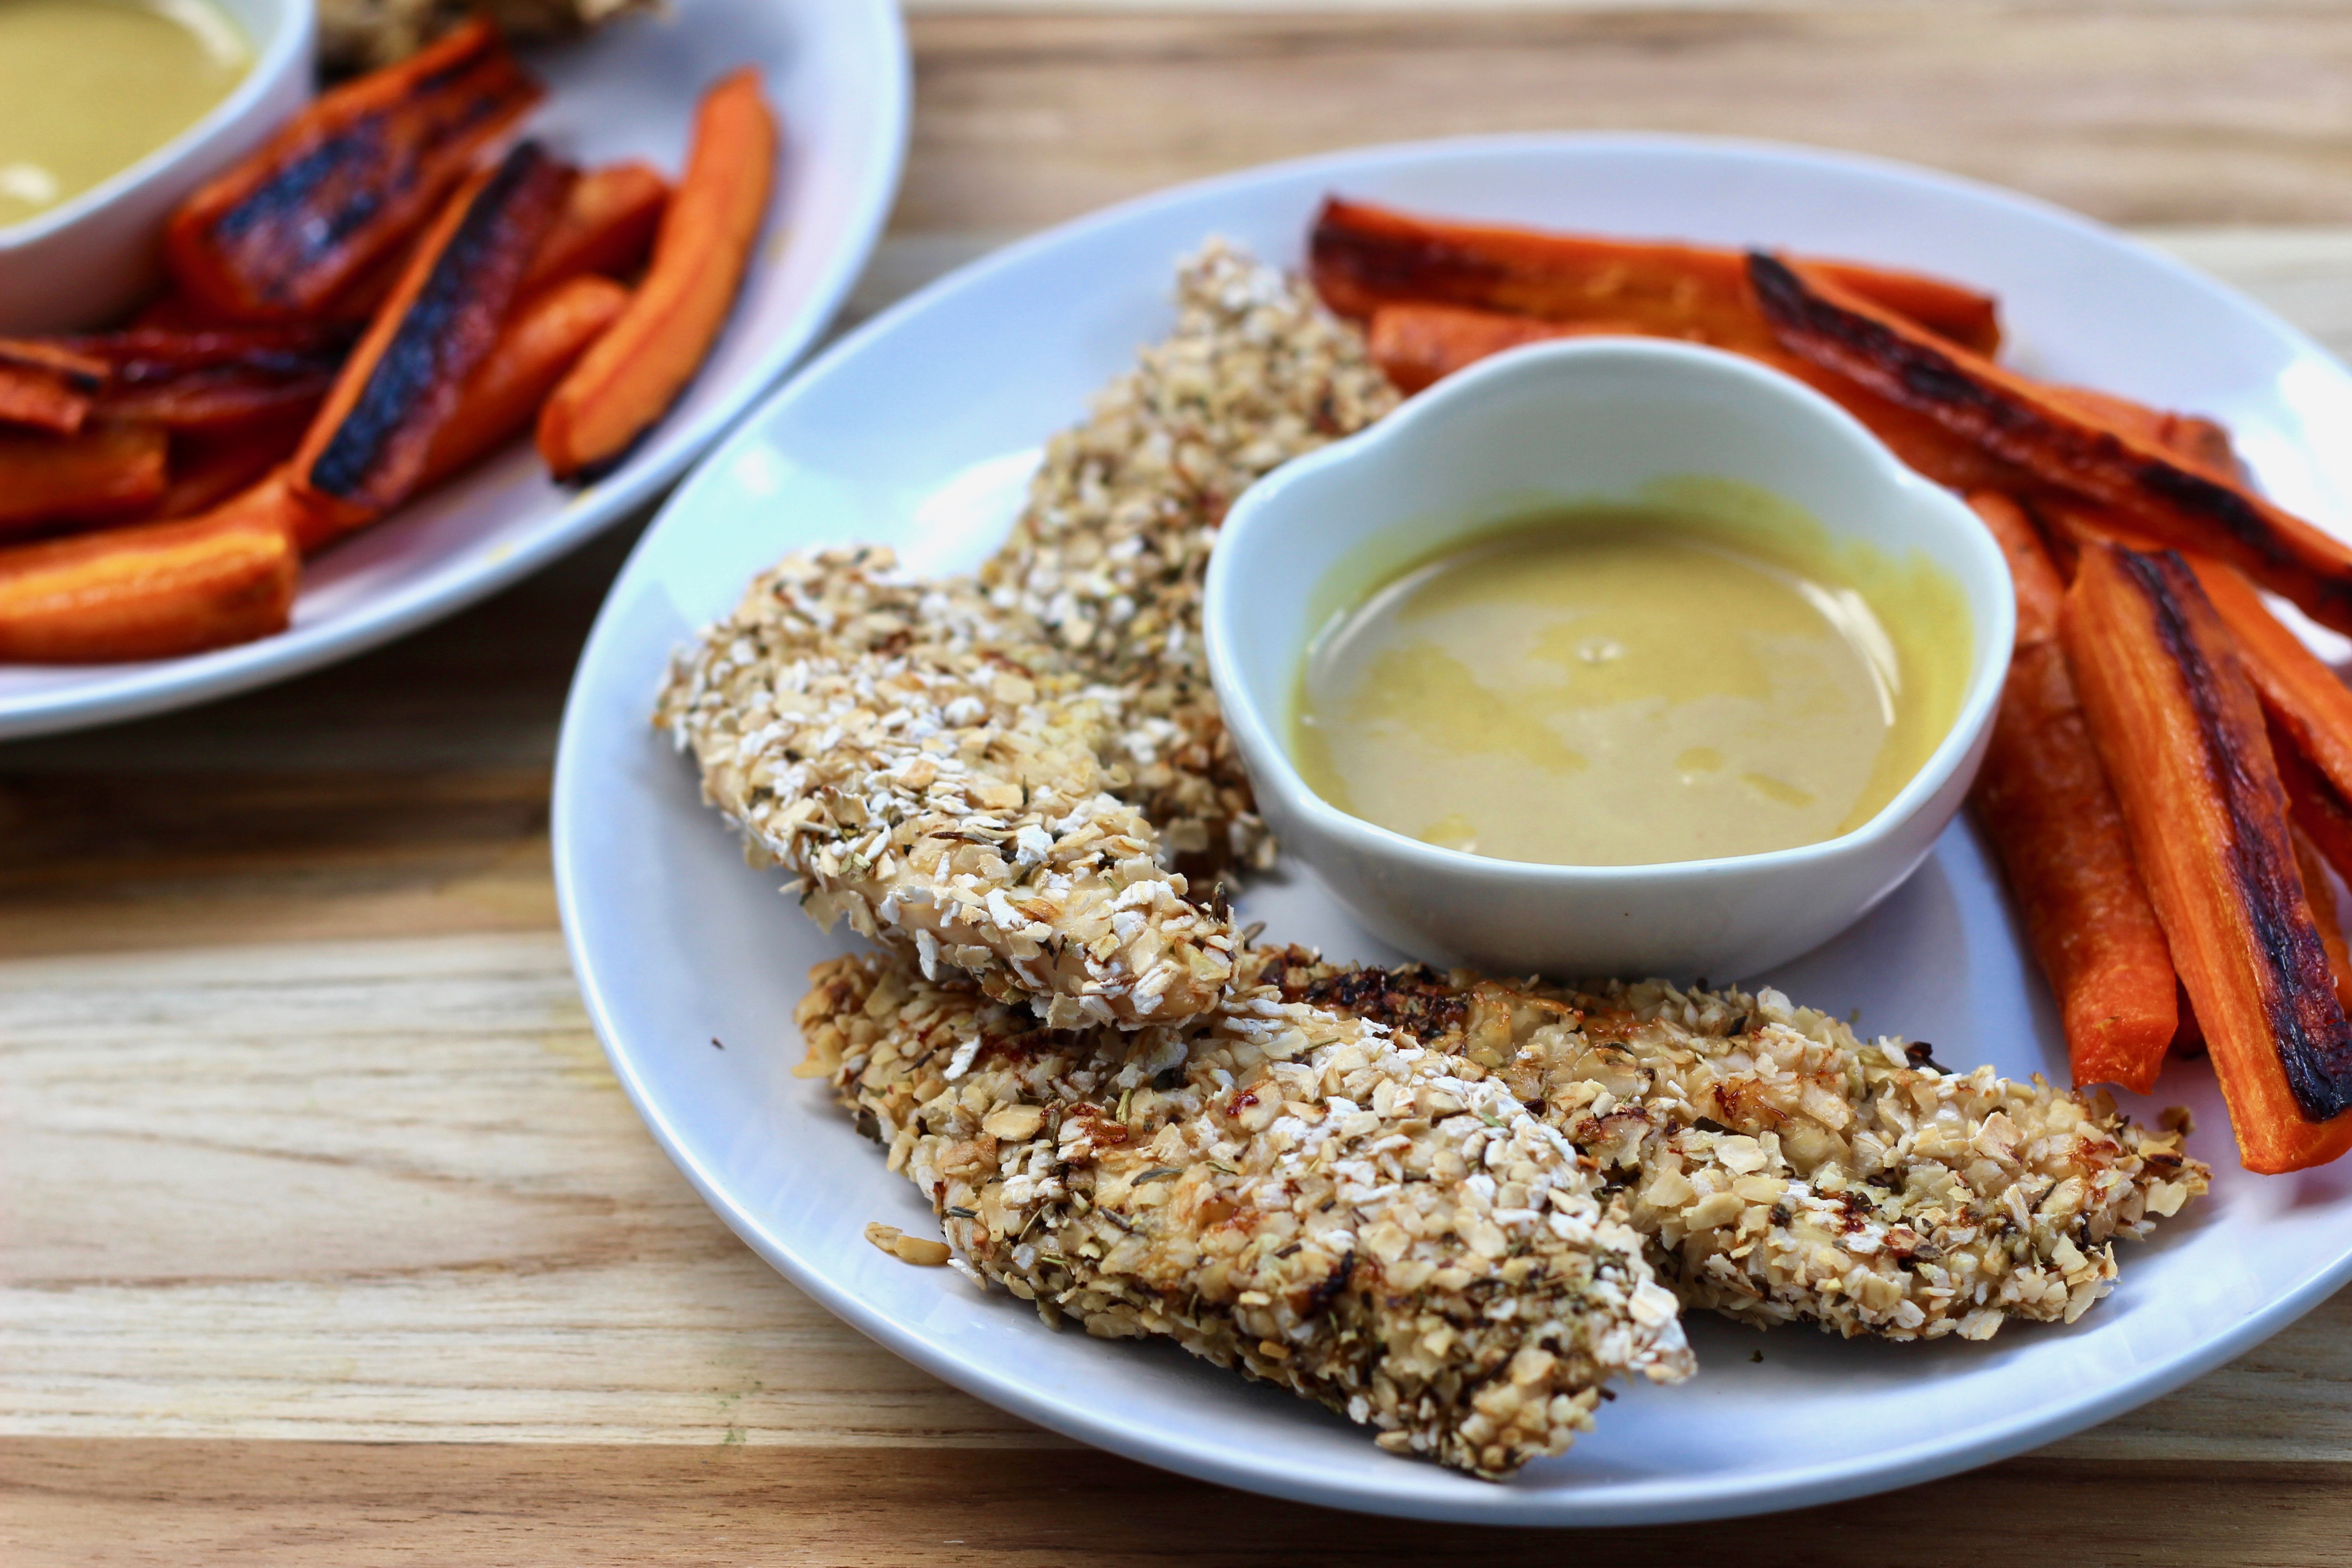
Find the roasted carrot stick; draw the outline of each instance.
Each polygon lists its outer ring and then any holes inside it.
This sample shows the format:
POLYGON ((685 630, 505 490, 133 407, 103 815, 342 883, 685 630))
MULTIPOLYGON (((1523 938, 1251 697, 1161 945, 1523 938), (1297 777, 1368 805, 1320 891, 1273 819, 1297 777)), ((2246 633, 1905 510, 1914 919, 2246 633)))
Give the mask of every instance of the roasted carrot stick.
POLYGON ((2313 844, 2324 859, 2344 876, 2352 869, 2352 799, 2342 793, 2297 750, 2292 739, 2271 714, 2268 733, 2294 824, 2313 844))
POLYGON ((19 533, 61 524, 89 521, 133 514, 153 505, 163 492, 167 476, 167 441, 163 431, 152 426, 94 424, 72 437, 0 429, 0 534, 19 533))
POLYGON ((167 260, 178 287, 208 310, 234 320, 312 317, 429 220, 488 142, 507 129, 540 95, 487 23, 476 20, 404 62, 323 93, 248 158, 201 189, 173 216, 164 237, 167 260))
POLYGON ((62 435, 75 434, 90 413, 95 396, 108 380, 108 364, 55 343, 36 340, 0 340, 0 424, 26 426, 62 435))
POLYGON ((274 423, 307 414, 323 398, 346 356, 353 333, 344 329, 297 326, 177 331, 147 328, 67 340, 75 349, 109 367, 109 379, 93 405, 100 416, 157 425, 176 430, 215 428, 258 421, 274 423))
POLYGON ((2298 866, 2311 905, 2315 921, 2335 980, 2335 990, 2339 1005, 2352 1008, 2352 951, 2347 951, 2327 864, 2307 835, 2296 827, 2293 834, 2298 866))
POLYGON ((2209 418, 2157 409, 2109 393, 2076 386, 2050 387, 2051 395, 2175 455, 2195 464, 2216 477, 2233 481, 2244 477, 2227 427, 2209 418))
MULTIPOLYGON (((1769 346, 1771 334, 1755 310, 1740 254, 1733 249, 1543 232, 1496 226, 1434 222, 1356 202, 1328 198, 1309 237, 1309 273, 1326 303, 1343 315, 1365 319, 1381 303, 1416 300, 1562 320, 1626 320, 1662 335, 1696 337, 1727 349, 1769 346)), ((2000 344, 1996 308, 1991 297, 1944 280, 1861 264, 1824 261, 1814 264, 1866 297, 1970 348, 1990 353, 2000 344)))
POLYGON ((1413 394, 1477 360, 1527 343, 1576 336, 1646 336, 1633 322, 1595 321, 1569 323, 1438 304, 1416 303, 1384 304, 1372 310, 1367 331, 1367 345, 1373 360, 1402 393, 1413 394))
POLYGON ((2153 1088, 2178 1028, 2178 983, 2163 932, 2134 862, 2127 829, 2090 736, 2059 641, 2064 589, 2023 510, 2007 496, 1987 493, 1969 498, 2010 559, 2018 603, 2017 643, 1988 752, 1970 796, 2005 870, 2033 951, 2060 1007, 2074 1083, 2113 1082, 2143 1093, 2153 1088))
POLYGON ((538 448, 558 479, 588 479, 614 466, 667 413, 699 368, 724 324, 743 277, 765 213, 777 151, 777 128, 756 71, 748 68, 721 79, 703 98, 687 169, 663 216, 650 267, 623 315, 560 384, 541 412, 537 433, 538 448))
POLYGON ((617 277, 634 270, 646 258, 670 195, 669 183, 649 164, 627 162, 583 172, 552 230, 542 243, 522 288, 532 294, 581 274, 598 273, 617 277))
POLYGON ((2204 1033, 2230 1108, 2242 1158, 2250 1170, 2274 1173, 2332 1160, 2352 1144, 2352 1038, 2294 855, 2285 802, 2254 691, 2239 667, 2229 636, 2186 563, 2170 552, 2148 555, 2107 543, 2084 547, 2063 615, 2063 642, 2091 731, 2118 798, 2143 879, 2204 1033))
POLYGON ((627 303, 629 290, 608 278, 588 274, 554 286, 517 307, 488 354, 467 381, 455 410, 433 437, 417 488, 428 488, 470 465, 529 429, 549 394, 585 351, 613 324, 627 303))
MULTIPOLYGON (((1594 321, 1567 323, 1423 301, 1400 301, 1380 305, 1371 315, 1370 344, 1375 359, 1403 390, 1413 391, 1507 346, 1582 332, 1650 334, 1631 322, 1594 321)), ((1976 444, 1955 437, 1932 419, 1878 396, 1848 379, 1767 344, 1739 351, 1801 380, 1844 407, 1882 440, 1900 459, 1934 481, 1964 491, 2011 489, 2030 484, 2030 476, 1995 458, 1976 444)))
POLYGON ((2059 637, 2065 584, 2052 560, 2032 517, 2015 498, 1999 491, 1979 491, 1969 494, 1967 501, 2000 545, 2011 576, 2017 609, 2016 644, 2020 647, 2054 640, 2059 637))
POLYGON ((253 639, 287 626, 299 576, 299 558, 284 521, 268 510, 234 502, 201 517, 106 530, 68 539, 0 549, 0 662, 92 663, 173 657, 253 639))
POLYGON ((224 431, 200 430, 174 434, 171 437, 169 479, 162 498, 142 515, 148 520, 160 521, 198 515, 254 487, 290 458, 304 432, 306 417, 247 423, 224 431))
POLYGON ((2352 800, 2352 690, 2288 627, 2268 610, 2252 585, 2235 571, 2215 561, 2196 563, 2200 584, 2235 640, 2244 669, 2262 700, 2272 724, 2290 740, 2294 750, 2322 773, 2339 795, 2352 800))
POLYGON ((348 362, 294 458, 294 486, 334 536, 378 517, 410 493, 421 477, 435 435, 456 408, 466 381, 491 349, 534 252, 560 212, 573 174, 526 142, 454 197, 397 289, 348 362))
POLYGON ((2023 377, 1939 340, 1825 276, 1759 253, 1749 258, 1758 298, 1788 349, 1923 414, 2030 472, 2042 483, 2097 503, 2167 546, 2215 555, 2294 602, 2321 623, 2352 632, 2352 548, 2230 480, 2023 377))

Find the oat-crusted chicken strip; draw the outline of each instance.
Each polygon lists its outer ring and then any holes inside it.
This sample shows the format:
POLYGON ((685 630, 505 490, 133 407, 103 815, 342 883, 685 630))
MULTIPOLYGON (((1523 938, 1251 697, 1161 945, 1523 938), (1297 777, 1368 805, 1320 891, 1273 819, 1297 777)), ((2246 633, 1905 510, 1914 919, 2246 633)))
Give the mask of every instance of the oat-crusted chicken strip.
POLYGON ((1088 420, 1052 439, 1009 542, 980 574, 997 603, 1027 610, 1080 671, 1127 694, 1132 747, 1116 758, 1130 773, 1126 795, 1144 808, 1181 868, 1196 870, 1269 864, 1272 851, 1209 686, 1200 619, 1201 589, 1218 525, 1241 491, 1279 464, 1367 426, 1395 407, 1400 395, 1369 355, 1360 330, 1327 310, 1310 288, 1214 239, 1178 268, 1176 328, 1096 398, 1088 420))
POLYGON ((1182 1018, 1212 1007, 1233 982, 1234 934, 1223 912, 1192 902, 1187 879, 1160 866, 1154 826, 1111 790, 1122 780, 1097 759, 1118 731, 1124 706, 1115 691, 1083 687, 1018 611, 998 611, 969 583, 924 584, 897 573, 887 551, 866 549, 792 559, 755 581, 738 609, 675 668, 658 718, 699 761, 706 796, 742 828, 754 860, 787 865, 803 885, 804 908, 823 924, 845 916, 856 931, 912 952, 928 976, 960 969, 998 997, 1027 997, 1057 1027, 1182 1018))
POLYGON ((1352 327, 1329 315, 1306 289, 1213 243, 1180 268, 1177 330, 1103 395, 1089 422, 1052 443, 1013 538, 975 584, 908 580, 878 551, 831 552, 771 572, 674 667, 656 719, 698 756, 708 797, 743 827, 754 858, 787 865, 803 882, 810 912, 913 952, 929 974, 962 970, 1001 999, 1026 992, 1054 1026, 1169 1021, 1211 1007, 1231 980, 1233 934, 1219 900, 1196 897, 1187 875, 1265 858, 1270 849, 1215 708, 1202 659, 1197 598, 1214 528, 1238 490, 1279 462, 1370 422, 1395 401, 1352 327))
POLYGON ((810 1051, 803 1074, 827 1077, 865 1129, 932 1202, 960 1266, 1101 1337, 1165 1336, 1216 1363, 1283 1385, 1375 1428, 1381 1446, 1495 1478, 1568 1447, 1616 1373, 1677 1382, 1692 1370, 1672 1294, 1654 1280, 1638 1236, 1602 1208, 1597 1177, 1494 1078, 1367 1020, 1246 984, 1214 1012, 1179 1026, 1052 1032, 961 983, 929 982, 902 959, 869 952, 821 964, 798 1017, 810 1051))
POLYGON ((1897 1040, 1859 1041, 1845 1024, 1767 989, 1756 994, 1681 990, 1655 981, 1593 994, 1502 985, 1431 972, 1290 966, 1281 977, 1287 994, 1387 1023, 1489 1070, 1619 1183, 1632 1224, 1652 1241, 1652 1261, 1685 1301, 1760 1325, 1809 1321, 1849 1336, 1989 1338, 2007 1318, 2073 1321, 2112 1287, 2116 1237, 2141 1237, 2208 1186, 2208 1168, 2180 1153, 2180 1133, 2133 1126, 2107 1097, 1923 1065, 1897 1040))

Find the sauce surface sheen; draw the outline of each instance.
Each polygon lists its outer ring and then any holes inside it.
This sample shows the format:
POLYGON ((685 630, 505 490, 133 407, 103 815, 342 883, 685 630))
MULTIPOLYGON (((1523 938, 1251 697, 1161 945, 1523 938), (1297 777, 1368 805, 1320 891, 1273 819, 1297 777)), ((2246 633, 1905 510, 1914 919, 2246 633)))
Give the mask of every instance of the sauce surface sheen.
POLYGON ((153 0, 150 5, 102 0, 0 0, 0 228, 24 221, 98 184, 172 141, 227 96, 253 65, 250 46, 234 23, 208 0, 153 0))
POLYGON ((1830 839, 1866 823, 1919 771, 1951 725, 1969 653, 1968 616, 1956 585, 1922 562, 1898 569, 1847 545, 1835 552, 1645 507, 1561 512, 1478 539, 1409 568, 1331 624, 1309 652, 1294 710, 1292 752, 1310 787, 1340 809, 1433 844, 1503 859, 1571 865, 1648 865, 1762 852, 1830 839))

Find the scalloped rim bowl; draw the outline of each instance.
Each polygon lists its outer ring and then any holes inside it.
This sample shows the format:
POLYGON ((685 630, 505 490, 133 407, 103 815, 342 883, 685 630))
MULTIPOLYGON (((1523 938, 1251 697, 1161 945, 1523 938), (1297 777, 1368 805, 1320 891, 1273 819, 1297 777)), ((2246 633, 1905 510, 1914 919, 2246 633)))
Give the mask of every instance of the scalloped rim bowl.
POLYGON ((1755 975, 1815 947, 1866 913, 1918 867, 1961 802, 1981 760, 2015 634, 2011 581, 1999 548, 1965 503, 1902 466, 1851 416, 1795 379, 1717 350, 1649 340, 1585 339, 1534 345, 1487 360, 1412 399, 1381 425, 1288 464, 1245 492, 1225 521, 1207 574, 1203 619, 1213 682, 1264 812, 1277 835, 1374 933, 1421 958, 1507 973, 1755 975), (1648 865, 1582 867, 1503 860, 1431 845, 1338 809, 1305 784, 1285 742, 1298 670, 1322 619, 1318 590, 1351 560, 1409 561, 1527 513, 1546 500, 1638 501, 1648 484, 1693 476, 1734 479, 1798 504, 1837 540, 1867 543, 1894 557, 1923 556, 1961 588, 1971 621, 1969 676, 1954 723, 1927 762, 1879 814, 1856 830, 1819 843, 1732 858, 1648 865))

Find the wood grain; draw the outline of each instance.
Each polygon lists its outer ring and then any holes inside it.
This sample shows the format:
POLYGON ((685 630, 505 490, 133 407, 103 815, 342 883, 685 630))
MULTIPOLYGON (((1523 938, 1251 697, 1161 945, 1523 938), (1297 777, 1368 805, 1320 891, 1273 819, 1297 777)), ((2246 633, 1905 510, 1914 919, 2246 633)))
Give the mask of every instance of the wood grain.
POLYGON ((572 1565, 790 1563, 883 1568, 981 1562, 1007 1568, 1213 1563, 1275 1568, 1475 1562, 1486 1568, 1548 1568, 1585 1560, 1637 1568, 1733 1561, 1757 1568, 1970 1568, 2043 1560, 2173 1568, 2184 1563, 2309 1565, 2346 1562, 2334 1467, 2289 1465, 2235 1474, 2192 1465, 2020 1460, 1938 1484, 1759 1522, 1560 1533, 1358 1519, 1166 1476, 1097 1452, 1055 1455, 1050 1463, 978 1453, 597 1447, 131 1441, 0 1443, 0 1531, 15 1566, 206 1562, 368 1565, 558 1561, 572 1565))
POLYGON ((2115 222, 2135 224, 2324 223, 2352 217, 2352 11, 2341 6, 2094 1, 2083 4, 1648 5, 1259 14, 1171 12, 928 15, 912 18, 918 90, 915 142, 896 222, 906 230, 1039 225, 1168 184, 1283 156, 1431 135, 1537 130, 1643 129, 1776 138, 1903 158, 2018 187, 2115 222))

